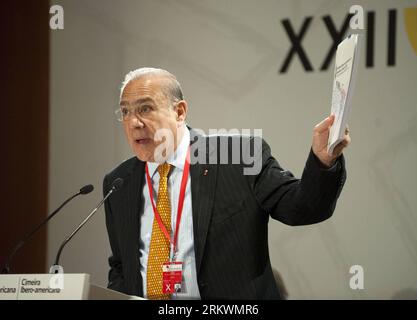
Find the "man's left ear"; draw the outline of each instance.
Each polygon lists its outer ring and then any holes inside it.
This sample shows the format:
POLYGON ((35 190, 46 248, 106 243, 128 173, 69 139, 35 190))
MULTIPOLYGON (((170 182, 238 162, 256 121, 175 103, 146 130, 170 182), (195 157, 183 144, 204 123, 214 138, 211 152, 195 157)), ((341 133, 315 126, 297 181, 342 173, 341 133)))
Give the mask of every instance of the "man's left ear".
POLYGON ((184 100, 182 100, 177 103, 176 111, 177 115, 177 121, 185 122, 186 116, 187 116, 188 106, 186 101, 184 100))

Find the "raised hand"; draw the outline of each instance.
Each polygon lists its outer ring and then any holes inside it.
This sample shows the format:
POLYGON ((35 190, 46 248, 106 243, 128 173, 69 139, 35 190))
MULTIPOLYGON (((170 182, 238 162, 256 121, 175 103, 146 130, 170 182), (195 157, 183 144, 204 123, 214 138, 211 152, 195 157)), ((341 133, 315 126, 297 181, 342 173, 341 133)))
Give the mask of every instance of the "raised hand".
POLYGON ((329 134, 330 128, 334 121, 335 117, 334 115, 330 115, 314 127, 313 134, 312 150, 313 152, 325 167, 330 167, 334 164, 336 160, 342 153, 345 148, 350 144, 351 140, 349 134, 349 130, 350 129, 346 128, 344 137, 343 141, 338 144, 334 149, 332 155, 327 154, 327 145, 329 134))

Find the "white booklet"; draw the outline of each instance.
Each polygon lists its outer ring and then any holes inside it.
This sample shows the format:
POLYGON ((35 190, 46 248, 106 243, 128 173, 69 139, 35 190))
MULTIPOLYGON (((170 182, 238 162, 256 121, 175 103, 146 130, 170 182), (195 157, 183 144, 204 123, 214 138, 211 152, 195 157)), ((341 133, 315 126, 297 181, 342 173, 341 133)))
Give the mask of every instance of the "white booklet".
POLYGON ((331 113, 335 115, 335 119, 333 124, 330 129, 327 148, 328 153, 331 155, 334 149, 343 139, 347 123, 347 119, 351 103, 359 59, 359 48, 360 36, 357 34, 351 34, 338 45, 336 53, 333 86, 331 113))

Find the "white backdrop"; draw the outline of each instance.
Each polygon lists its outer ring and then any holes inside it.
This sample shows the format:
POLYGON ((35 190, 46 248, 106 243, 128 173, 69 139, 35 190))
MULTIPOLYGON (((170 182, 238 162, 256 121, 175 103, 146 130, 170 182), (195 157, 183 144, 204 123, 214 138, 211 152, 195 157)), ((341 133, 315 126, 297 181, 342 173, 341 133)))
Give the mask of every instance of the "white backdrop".
MULTIPOLYGON (((321 18, 329 14, 338 30, 354 1, 333 1, 169 0, 116 1, 106 0, 53 1, 64 8, 64 30, 51 31, 51 81, 49 209, 53 209, 84 184, 93 183, 96 188, 93 194, 74 201, 48 225, 48 263, 52 264, 60 243, 100 200, 103 175, 132 154, 113 113, 118 102, 118 89, 125 73, 132 69, 143 66, 163 67, 178 76, 190 106, 189 125, 206 130, 210 128, 261 128, 275 156, 283 167, 300 177, 310 146, 313 126, 329 114, 334 59, 327 71, 319 71, 332 40, 321 18), (298 57, 294 57, 286 74, 278 72, 291 46, 280 20, 289 19, 297 34, 306 16, 314 17, 301 44, 314 68, 313 72, 305 72, 298 57)), ((417 111, 416 107, 417 56, 407 36, 404 21, 404 8, 417 7, 417 1, 362 1, 364 11, 375 11, 375 67, 365 69, 364 48, 349 123, 353 142, 346 152, 348 178, 332 219, 314 226, 289 227, 272 220, 269 226, 269 242, 272 263, 281 273, 292 299, 320 298, 345 299, 417 297, 417 174, 415 168, 417 156, 417 111), (396 52, 396 66, 386 66, 388 9, 397 9, 396 52), (352 290, 349 286, 351 265, 361 265, 364 270, 364 290, 352 290)), ((107 281, 107 258, 110 253, 104 220, 103 208, 63 251, 62 262, 66 272, 88 272, 96 284, 105 285, 107 281)))

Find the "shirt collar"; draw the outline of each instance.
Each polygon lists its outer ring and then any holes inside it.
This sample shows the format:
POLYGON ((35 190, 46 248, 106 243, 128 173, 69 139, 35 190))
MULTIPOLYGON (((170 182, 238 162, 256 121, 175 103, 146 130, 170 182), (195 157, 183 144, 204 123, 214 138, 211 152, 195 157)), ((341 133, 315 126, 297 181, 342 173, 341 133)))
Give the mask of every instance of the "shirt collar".
MULTIPOLYGON (((168 158, 166 162, 179 169, 182 170, 184 169, 184 165, 190 141, 190 134, 189 130, 186 125, 185 128, 183 136, 181 141, 177 148, 177 150, 168 158)), ((151 176, 152 178, 155 173, 157 168, 160 164, 161 163, 155 162, 147 162, 150 178, 151 176)))

